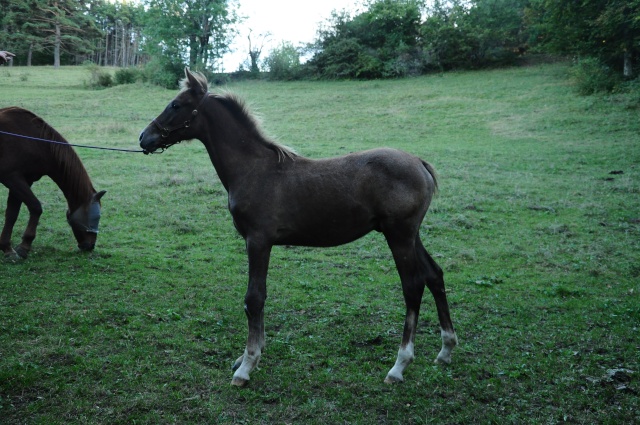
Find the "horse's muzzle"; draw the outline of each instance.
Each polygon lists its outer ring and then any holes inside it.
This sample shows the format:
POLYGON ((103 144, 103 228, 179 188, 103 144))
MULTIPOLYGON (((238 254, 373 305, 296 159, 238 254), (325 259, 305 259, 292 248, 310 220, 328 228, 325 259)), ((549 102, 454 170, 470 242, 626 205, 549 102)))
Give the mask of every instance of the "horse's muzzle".
POLYGON ((83 244, 78 244, 78 248, 82 251, 88 252, 93 251, 95 247, 95 243, 81 243, 83 244))
POLYGON ((154 152, 157 148, 156 143, 155 144, 153 140, 145 140, 145 131, 140 132, 139 140, 140 146, 143 151, 144 154, 147 155, 154 152))

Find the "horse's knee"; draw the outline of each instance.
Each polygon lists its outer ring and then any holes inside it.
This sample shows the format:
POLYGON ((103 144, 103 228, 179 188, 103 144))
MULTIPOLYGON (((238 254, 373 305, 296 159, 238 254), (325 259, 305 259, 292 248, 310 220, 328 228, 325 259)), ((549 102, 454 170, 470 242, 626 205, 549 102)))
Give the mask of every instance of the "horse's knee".
POLYGON ((245 299, 244 308, 246 314, 249 318, 254 317, 260 314, 263 310, 265 302, 266 296, 258 292, 252 291, 254 292, 249 292, 245 295, 245 299))
POLYGON ((43 211, 42 204, 38 201, 28 206, 28 210, 31 216, 34 217, 38 218, 42 215, 43 211))

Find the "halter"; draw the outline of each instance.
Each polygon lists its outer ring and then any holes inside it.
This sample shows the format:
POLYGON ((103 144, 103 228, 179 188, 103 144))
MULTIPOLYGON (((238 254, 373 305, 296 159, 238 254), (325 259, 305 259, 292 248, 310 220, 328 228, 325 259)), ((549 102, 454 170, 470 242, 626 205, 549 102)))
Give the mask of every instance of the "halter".
MULTIPOLYGON (((187 120, 183 122, 183 123, 173 127, 164 127, 154 118, 152 122, 157 128, 160 132, 162 138, 169 138, 170 134, 178 130, 185 128, 189 128, 192 120, 198 115, 198 110, 209 96, 209 92, 207 92, 202 98, 196 108, 192 112, 192 119, 187 120)), ((179 142, 173 142, 175 143, 162 145, 161 148, 163 150, 179 142)))

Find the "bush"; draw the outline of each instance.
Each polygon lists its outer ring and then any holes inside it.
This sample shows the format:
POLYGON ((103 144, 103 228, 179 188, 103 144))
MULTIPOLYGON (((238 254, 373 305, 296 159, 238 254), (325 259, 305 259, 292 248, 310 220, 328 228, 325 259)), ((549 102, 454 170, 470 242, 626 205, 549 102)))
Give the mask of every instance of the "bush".
POLYGON ((143 72, 143 80, 168 89, 175 89, 178 85, 178 81, 184 77, 184 63, 174 63, 162 58, 158 59, 154 59, 147 63, 143 72))
POLYGON ((113 78, 111 74, 103 69, 95 63, 90 62, 86 62, 84 65, 86 69, 90 72, 90 77, 89 86, 96 88, 104 88, 109 87, 113 85, 113 78))
POLYGON ((571 75, 576 85, 578 92, 582 95, 591 95, 597 93, 604 92, 611 93, 621 81, 611 69, 596 58, 588 57, 579 59, 570 70, 571 75))
POLYGON ((270 78, 276 80, 292 80, 299 77, 300 67, 300 54, 293 44, 286 42, 271 51, 269 56, 265 59, 265 64, 268 68, 270 73, 270 78))
POLYGON ((113 78, 111 74, 105 71, 100 71, 102 72, 98 73, 97 80, 97 85, 100 87, 109 87, 113 85, 113 78))
POLYGON ((133 68, 122 68, 117 70, 115 74, 115 80, 116 84, 134 84, 137 80, 141 79, 140 70, 133 68))

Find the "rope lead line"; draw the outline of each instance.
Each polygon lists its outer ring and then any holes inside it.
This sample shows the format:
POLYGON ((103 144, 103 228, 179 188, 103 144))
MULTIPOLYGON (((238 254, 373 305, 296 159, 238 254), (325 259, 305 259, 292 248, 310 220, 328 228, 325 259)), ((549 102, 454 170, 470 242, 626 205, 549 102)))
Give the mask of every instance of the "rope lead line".
POLYGON ((57 144, 66 145, 74 147, 94 149, 104 150, 125 152, 138 153, 144 153, 144 150, 133 150, 129 149, 113 148, 94 146, 74 144, 44 139, 28 136, 7 132, 0 130, 0 133, 21 138, 44 142, 53 144, 57 144))

